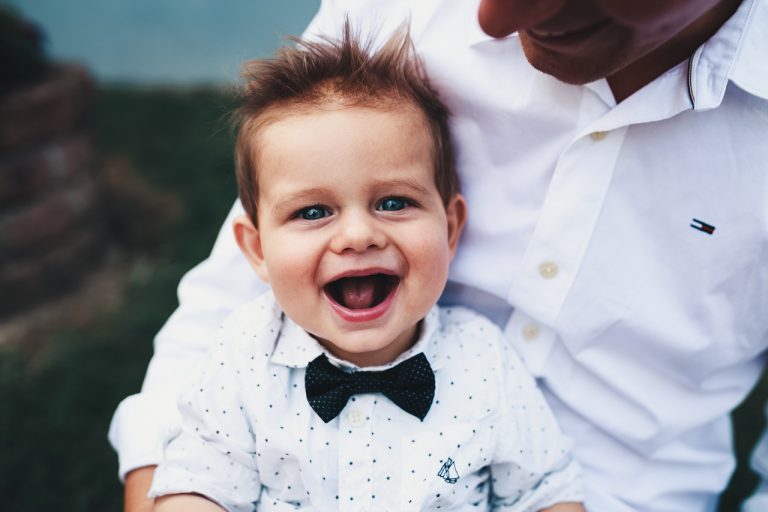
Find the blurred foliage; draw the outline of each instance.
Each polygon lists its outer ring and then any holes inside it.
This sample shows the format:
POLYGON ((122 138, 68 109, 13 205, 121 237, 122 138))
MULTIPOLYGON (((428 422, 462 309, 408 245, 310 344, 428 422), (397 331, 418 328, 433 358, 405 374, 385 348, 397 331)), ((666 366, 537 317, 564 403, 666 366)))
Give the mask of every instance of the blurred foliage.
POLYGON ((17 85, 30 83, 42 79, 48 68, 48 63, 43 49, 44 36, 41 30, 35 25, 25 20, 17 13, 9 7, 0 5, 0 71, 0 95, 10 90, 17 85))
MULTIPOLYGON (((121 510, 122 488, 117 478, 117 458, 105 438, 111 416, 120 399, 139 390, 152 350, 152 338, 176 305, 175 289, 182 274, 207 255, 218 229, 236 195, 232 157, 232 138, 226 119, 232 100, 219 92, 204 90, 182 92, 109 89, 100 93, 94 120, 97 146, 105 159, 127 159, 146 182, 161 193, 177 196, 184 210, 160 235, 151 237, 153 246, 143 244, 130 248, 135 254, 152 254, 147 263, 132 268, 122 309, 106 316, 85 330, 61 332, 46 343, 48 348, 31 361, 22 350, 0 349, 0 492, 3 510, 12 512, 121 510)), ((734 512, 754 487, 756 479, 746 465, 749 452, 763 426, 762 405, 768 393, 768 382, 763 379, 734 417, 740 465, 721 503, 720 512, 734 512)), ((143 211, 137 211, 137 218, 145 220, 143 211)))
POLYGON ((132 266, 122 310, 106 315, 88 329, 63 331, 45 343, 46 348, 30 359, 22 348, 0 350, 0 495, 3 499, 2 510, 16 512, 121 510, 122 487, 117 477, 117 459, 106 438, 110 418, 120 399, 139 390, 152 350, 152 338, 176 305, 176 287, 182 274, 206 256, 236 194, 231 149, 233 140, 224 119, 231 104, 225 95, 214 91, 140 91, 125 89, 102 90, 96 106, 94 120, 96 144, 104 158, 126 157, 143 179, 161 192, 179 197, 184 209, 153 247, 142 246, 131 250, 152 254, 145 264, 132 266))

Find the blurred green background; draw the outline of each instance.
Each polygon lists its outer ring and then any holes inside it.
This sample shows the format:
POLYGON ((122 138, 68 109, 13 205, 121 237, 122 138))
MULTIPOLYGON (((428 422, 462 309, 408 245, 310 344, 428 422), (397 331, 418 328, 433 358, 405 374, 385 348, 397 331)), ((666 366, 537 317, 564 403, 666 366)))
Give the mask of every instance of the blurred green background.
MULTIPOLYGON (((161 231, 131 247, 117 246, 115 260, 102 263, 108 269, 99 275, 110 280, 119 297, 104 305, 100 292, 80 300, 74 307, 96 308, 76 325, 68 325, 67 319, 55 318, 59 328, 34 332, 20 343, 10 342, 0 349, 0 494, 3 500, 2 510, 24 512, 51 510, 74 511, 120 510, 122 487, 117 479, 117 459, 105 437, 113 410, 122 398, 139 390, 152 350, 152 338, 176 305, 175 289, 182 274, 206 256, 236 193, 232 174, 231 137, 222 118, 231 106, 227 96, 216 90, 156 91, 108 87, 100 90, 94 107, 93 124, 96 144, 104 159, 114 155, 125 160, 152 190, 181 200, 182 213, 161 231)), ((123 214, 152 222, 141 207, 132 212, 129 206, 123 214)))
MULTIPOLYGON (((78 284, 37 303, 0 316, 0 509, 15 512, 120 510, 123 490, 117 478, 117 459, 105 438, 110 418, 120 399, 139 390, 152 349, 152 338, 176 305, 176 287, 182 274, 206 256, 236 194, 232 158, 233 135, 226 120, 234 104, 226 86, 234 81, 242 59, 267 55, 280 44, 280 35, 300 33, 316 9, 317 1, 289 1, 279 2, 192 0, 154 3, 143 0, 103 2, 83 0, 68 2, 28 0, 0 3, 0 7, 12 5, 46 33, 45 54, 56 61, 82 61, 97 78, 85 124, 95 150, 94 170, 104 187, 107 207, 103 212, 110 236, 103 238, 104 252, 78 284)), ((762 405, 768 389, 765 379, 734 416, 739 467, 721 502, 720 511, 735 511, 757 481, 746 465, 749 451, 763 426, 762 405)), ((39 74, 32 65, 28 72, 33 82, 39 74)))
MULTIPOLYGON (((93 151, 83 172, 99 184, 101 199, 96 211, 106 226, 99 243, 105 246, 75 282, 40 298, 25 297, 22 305, 0 284, 0 510, 16 512, 121 510, 123 488, 117 477, 117 458, 106 438, 109 422, 120 399, 139 391, 157 331, 177 305, 176 287, 182 274, 206 257, 236 194, 232 153, 233 135, 227 119, 234 105, 229 88, 235 83, 242 60, 270 55, 286 35, 300 34, 314 14, 320 1, 191 0, 25 1, 0 2, 0 70, 0 117, 15 94, 35 89, 51 75, 38 60, 84 63, 96 85, 80 88, 87 99, 86 113, 73 129, 78 140, 86 133, 93 151), (13 11, 24 16, 25 26, 12 25, 6 18, 13 11), (19 80, 10 85, 9 68, 19 80)), ((3 199, 3 173, 9 169, 4 160, 40 149, 49 158, 52 139, 72 140, 71 135, 46 136, 16 148, 3 145, 3 122, 0 118, 0 235, 5 215, 24 207, 23 198, 3 199)), ((3 240, 0 236, 0 275, 3 267, 3 240)), ((26 178, 18 175, 20 186, 33 187, 26 178)))

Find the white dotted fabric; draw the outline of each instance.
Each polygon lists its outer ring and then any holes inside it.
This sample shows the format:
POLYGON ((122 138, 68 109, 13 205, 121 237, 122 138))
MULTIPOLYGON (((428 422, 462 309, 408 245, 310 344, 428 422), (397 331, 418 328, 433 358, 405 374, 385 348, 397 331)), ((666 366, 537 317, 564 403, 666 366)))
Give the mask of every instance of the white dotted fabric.
MULTIPOLYGON (((281 314, 270 293, 236 311, 225 323, 198 384, 179 400, 183 423, 182 433, 168 443, 164 460, 156 473, 151 496, 190 491, 205 495, 228 510, 280 511, 285 510, 483 510, 492 507, 521 511, 536 510, 561 501, 579 501, 582 497, 578 465, 568 455, 569 441, 562 436, 534 382, 494 325, 482 316, 463 308, 432 309, 424 321, 421 337, 415 346, 388 365, 367 370, 382 370, 423 351, 435 372, 436 390, 433 404, 423 421, 405 412, 378 393, 353 396, 338 417, 326 424, 310 407, 305 396, 304 379, 306 364, 325 351, 315 340, 281 314)), ((332 363, 346 369, 359 369, 326 353, 332 363)))

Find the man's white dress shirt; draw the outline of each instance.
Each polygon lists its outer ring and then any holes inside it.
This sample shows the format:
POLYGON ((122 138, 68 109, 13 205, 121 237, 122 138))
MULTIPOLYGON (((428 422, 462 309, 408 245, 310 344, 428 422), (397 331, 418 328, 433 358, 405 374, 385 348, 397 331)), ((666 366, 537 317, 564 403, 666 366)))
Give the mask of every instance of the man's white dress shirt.
POLYGON ((201 493, 231 511, 270 510, 366 511, 477 510, 536 511, 556 503, 582 499, 578 464, 568 455, 570 441, 561 434, 549 408, 526 369, 493 323, 467 308, 432 309, 423 322, 418 343, 387 365, 362 369, 338 359, 281 312, 270 292, 236 310, 225 322, 204 365, 202 374, 178 402, 183 416, 181 433, 167 447, 165 459, 156 472, 151 496, 183 492, 201 493), (420 353, 424 353, 435 374, 435 395, 431 407, 423 421, 407 413, 381 394, 354 395, 337 418, 326 423, 310 408, 305 391, 306 366, 322 353, 343 369, 351 371, 384 370, 420 353))
MULTIPOLYGON (((469 304, 498 322, 541 386, 564 431, 575 440, 575 455, 584 467, 587 509, 598 512, 712 510, 734 467, 729 412, 744 398, 762 372, 768 337, 768 14, 768 0, 745 0, 732 18, 687 61, 673 68, 617 105, 605 80, 582 86, 567 85, 530 68, 515 36, 493 41, 476 26, 477 1, 419 0, 324 0, 309 33, 336 34, 347 10, 354 25, 386 34, 407 18, 430 77, 450 107, 463 189, 468 201, 469 218, 443 302, 469 304)), ((120 451, 121 472, 159 461, 161 439, 178 421, 169 411, 180 379, 210 345, 215 328, 228 311, 260 290, 232 238, 229 218, 209 258, 185 277, 179 288, 181 305, 156 338, 156 350, 141 393, 125 399, 116 413, 110 437, 120 451)), ((768 468, 765 454, 756 466, 768 468)))

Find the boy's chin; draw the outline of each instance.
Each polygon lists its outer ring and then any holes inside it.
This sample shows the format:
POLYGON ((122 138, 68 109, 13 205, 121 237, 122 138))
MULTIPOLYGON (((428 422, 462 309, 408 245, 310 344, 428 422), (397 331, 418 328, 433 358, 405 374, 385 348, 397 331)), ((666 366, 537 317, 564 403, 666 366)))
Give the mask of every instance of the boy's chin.
MULTIPOLYGON (((328 351, 336 357, 360 367, 384 365, 393 361, 402 353, 412 346, 412 342, 401 348, 396 339, 387 343, 372 343, 371 339, 375 339, 375 333, 366 328, 365 332, 350 333, 344 336, 345 340, 344 344, 338 344, 325 340, 318 340, 328 351)), ((391 340, 391 336, 386 337, 391 340)))

